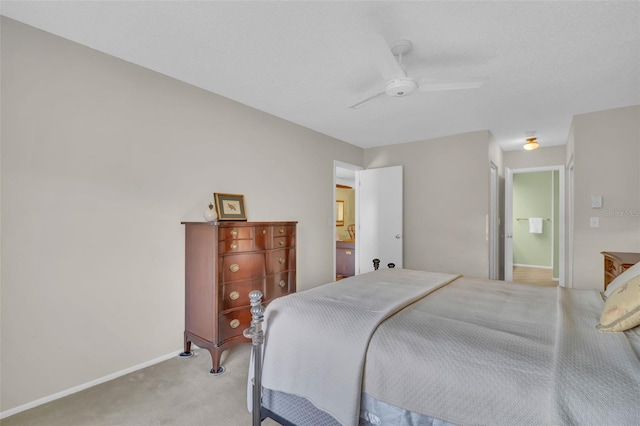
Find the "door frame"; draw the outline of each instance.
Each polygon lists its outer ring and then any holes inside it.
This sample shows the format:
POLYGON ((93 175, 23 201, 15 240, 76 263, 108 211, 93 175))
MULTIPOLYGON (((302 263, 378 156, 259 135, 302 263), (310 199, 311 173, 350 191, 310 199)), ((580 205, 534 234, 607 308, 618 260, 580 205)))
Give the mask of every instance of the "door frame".
POLYGON ((489 272, 488 270, 489 279, 496 280, 500 279, 500 266, 499 243, 500 238, 499 234, 500 224, 499 212, 500 208, 500 193, 499 170, 497 165, 491 160, 489 165, 490 171, 490 190, 489 215, 486 217, 488 222, 486 227, 487 237, 489 244, 489 272))
POLYGON ((505 167, 505 236, 504 245, 505 249, 504 254, 504 281, 512 281, 513 277, 513 174, 549 171, 558 171, 559 176, 558 213, 558 252, 558 280, 561 287, 566 287, 565 276, 565 208, 566 204, 565 191, 565 165, 551 166, 528 168, 512 169, 505 167))
POLYGON ((573 253, 574 249, 573 244, 574 220, 574 213, 575 209, 574 202, 575 197, 574 176, 574 159, 572 154, 566 169, 567 171, 567 186, 568 190, 567 211, 567 216, 565 220, 567 223, 567 260, 566 283, 566 287, 573 288, 573 253))

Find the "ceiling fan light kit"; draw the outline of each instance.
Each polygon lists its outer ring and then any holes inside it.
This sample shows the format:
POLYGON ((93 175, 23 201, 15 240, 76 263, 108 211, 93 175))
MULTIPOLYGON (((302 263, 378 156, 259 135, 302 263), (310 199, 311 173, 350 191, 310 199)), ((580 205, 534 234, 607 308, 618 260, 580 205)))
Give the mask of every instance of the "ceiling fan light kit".
POLYGON ((382 91, 366 98, 349 107, 352 109, 357 109, 362 107, 367 103, 379 97, 386 95, 392 97, 404 97, 417 91, 425 92, 433 91, 469 89, 480 87, 483 83, 479 81, 451 81, 428 79, 417 79, 407 76, 403 64, 403 56, 409 53, 412 49, 413 45, 411 41, 404 39, 400 39, 389 45, 386 42, 382 37, 376 37, 376 43, 372 48, 373 51, 378 53, 376 60, 378 70, 385 81, 382 91))
POLYGON ((399 79, 394 79, 388 82, 385 87, 385 93, 390 96, 399 97, 405 96, 414 92, 418 87, 416 81, 410 78, 397 78, 399 79))

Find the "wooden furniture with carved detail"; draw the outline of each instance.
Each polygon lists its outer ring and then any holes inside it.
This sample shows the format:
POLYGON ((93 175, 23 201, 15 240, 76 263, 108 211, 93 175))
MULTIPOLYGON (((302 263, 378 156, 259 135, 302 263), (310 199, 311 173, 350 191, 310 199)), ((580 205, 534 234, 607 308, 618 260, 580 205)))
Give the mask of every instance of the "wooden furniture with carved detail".
POLYGON ((600 253, 604 256, 604 289, 606 290, 607 286, 619 275, 627 269, 640 261, 640 253, 624 252, 607 252, 605 251, 600 253))
POLYGON ((276 298, 296 291, 296 222, 222 222, 218 223, 182 222, 185 226, 185 314, 184 353, 180 356, 190 356, 192 343, 210 352, 212 360, 211 374, 221 374, 225 369, 219 364, 223 351, 234 345, 251 342, 243 336, 243 331, 250 326, 251 319, 249 293, 253 290, 261 290, 267 302, 276 298))
POLYGON ((337 278, 344 278, 355 275, 355 241, 336 241, 336 274, 337 278))

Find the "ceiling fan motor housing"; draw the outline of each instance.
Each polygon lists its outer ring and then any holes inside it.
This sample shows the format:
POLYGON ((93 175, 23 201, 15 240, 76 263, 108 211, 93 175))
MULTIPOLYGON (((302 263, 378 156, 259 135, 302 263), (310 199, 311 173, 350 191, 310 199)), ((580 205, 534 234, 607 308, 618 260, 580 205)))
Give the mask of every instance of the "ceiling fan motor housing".
POLYGON ((385 93, 390 96, 399 97, 405 96, 415 91, 418 87, 416 81, 410 78, 400 78, 389 81, 385 87, 385 93))

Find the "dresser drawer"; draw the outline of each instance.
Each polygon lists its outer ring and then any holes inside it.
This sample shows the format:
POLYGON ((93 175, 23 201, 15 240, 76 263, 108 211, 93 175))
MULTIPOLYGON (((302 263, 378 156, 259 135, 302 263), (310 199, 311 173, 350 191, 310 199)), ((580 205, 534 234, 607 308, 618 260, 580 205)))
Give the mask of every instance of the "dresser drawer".
POLYGON ((239 226, 237 227, 225 227, 220 229, 219 236, 219 240, 244 239, 253 239, 255 229, 251 226, 239 226))
MULTIPOLYGON (((219 317, 218 325, 219 329, 219 341, 222 342, 233 337, 242 336, 243 331, 251 326, 251 317, 250 308, 246 308, 222 314, 219 317)), ((248 338, 247 341, 251 341, 248 338)))
POLYGON ((287 236, 291 236, 295 235, 295 226, 291 225, 276 225, 271 227, 273 237, 287 236))
POLYGON ((295 271, 289 271, 267 276, 265 288, 265 300, 271 300, 295 291, 295 271))
POLYGON ((219 241, 219 253, 224 254, 238 252, 243 252, 252 251, 256 250, 254 246, 254 240, 250 239, 231 239, 227 240, 219 241))
POLYGON ((268 275, 273 274, 295 268, 295 253, 293 249, 282 249, 280 250, 273 250, 266 253, 266 270, 268 275))
POLYGON ((275 236, 274 238, 273 236, 272 248, 276 249, 279 248, 285 248, 294 247, 295 245, 295 236, 275 236))
POLYGON ((259 253, 240 253, 231 255, 219 256, 219 269, 220 283, 224 283, 232 281, 238 281, 251 279, 265 276, 265 254, 261 252, 259 253))
POLYGON ((269 248, 274 249, 288 247, 293 247, 295 244, 295 226, 285 225, 278 225, 274 226, 271 226, 271 243, 269 248))
POLYGON ((254 290, 259 290, 264 293, 265 281, 264 277, 258 279, 243 281, 233 281, 235 282, 221 284, 218 288, 220 312, 227 311, 227 310, 250 305, 249 293, 254 290))

